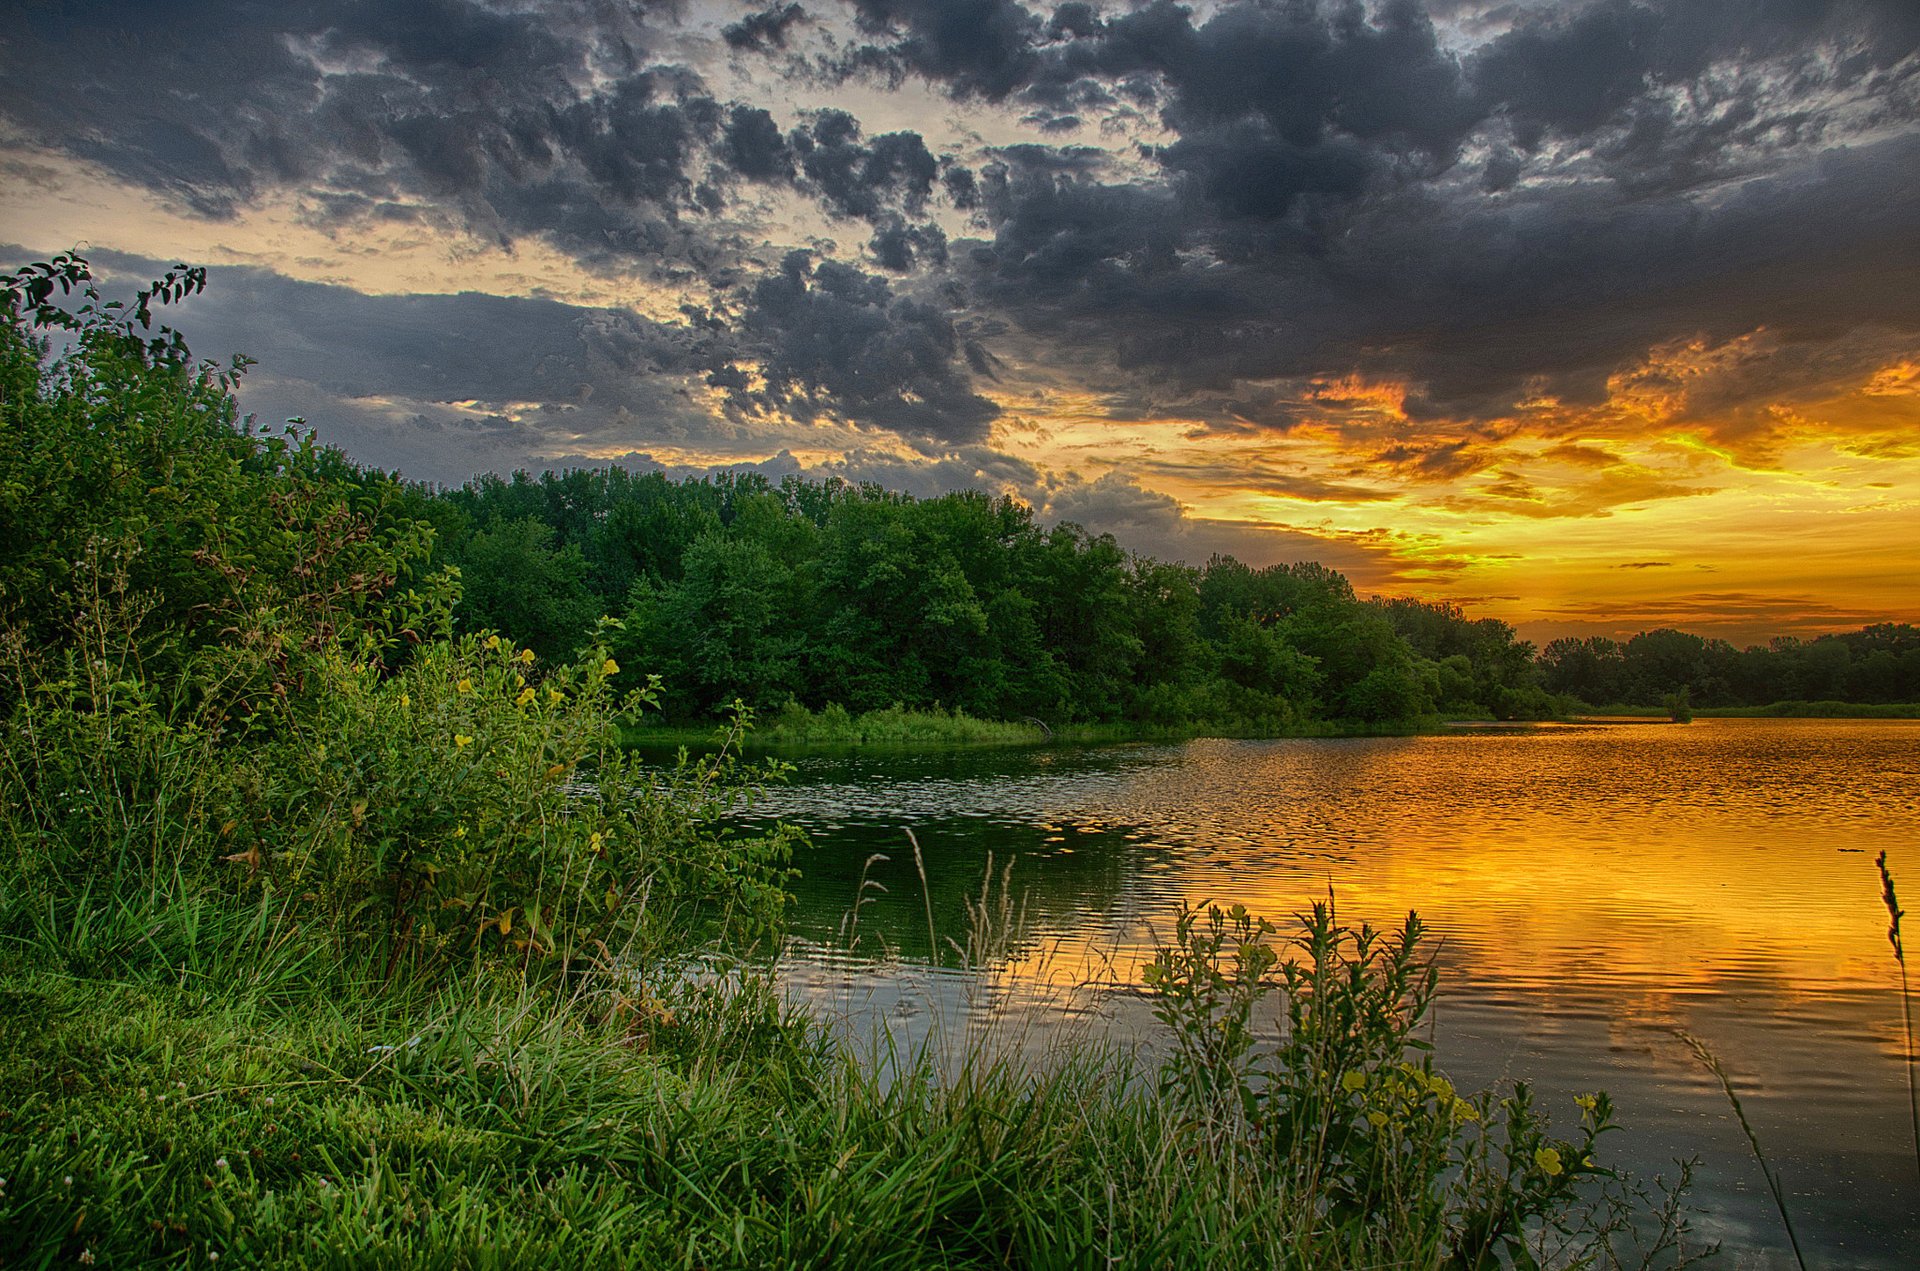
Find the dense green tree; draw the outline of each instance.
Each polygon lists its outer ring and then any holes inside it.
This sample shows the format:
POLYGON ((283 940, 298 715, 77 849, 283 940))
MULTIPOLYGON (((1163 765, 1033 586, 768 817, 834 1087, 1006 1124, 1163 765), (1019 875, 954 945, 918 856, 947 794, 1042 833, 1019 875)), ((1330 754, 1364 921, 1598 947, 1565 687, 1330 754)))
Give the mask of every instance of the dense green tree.
POLYGON ((588 584, 588 565, 576 545, 555 546, 556 531, 538 519, 528 517, 499 522, 472 535, 458 555, 464 591, 455 615, 465 631, 498 630, 549 659, 570 656, 587 642, 591 626, 604 610, 588 584))

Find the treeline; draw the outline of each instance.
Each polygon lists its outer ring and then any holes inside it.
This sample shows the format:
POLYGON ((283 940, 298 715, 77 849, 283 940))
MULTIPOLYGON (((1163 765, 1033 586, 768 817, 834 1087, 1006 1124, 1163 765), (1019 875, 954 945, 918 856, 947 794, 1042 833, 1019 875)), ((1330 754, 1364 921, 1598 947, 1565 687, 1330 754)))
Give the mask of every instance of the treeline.
POLYGON ((1622 643, 1605 637, 1567 638, 1551 641, 1538 658, 1543 683, 1551 691, 1594 704, 1653 704, 1684 691, 1693 706, 1763 706, 1779 702, 1906 703, 1920 702, 1920 630, 1912 625, 1888 623, 1805 641, 1789 636, 1741 649, 1726 641, 1671 629, 1643 632, 1622 643))
POLYGON ((1196 568, 1127 554, 1114 540, 1067 523, 1043 528, 1022 502, 969 491, 924 500, 866 485, 731 473, 680 481, 613 468, 478 479, 463 488, 422 498, 417 513, 436 526, 439 558, 460 568, 463 596, 457 617, 469 630, 498 629, 548 655, 562 656, 601 612, 623 621, 614 646, 622 662, 662 675, 664 710, 683 719, 710 716, 737 698, 757 707, 956 708, 981 717, 1278 729, 1331 719, 1379 727, 1410 723, 1439 712, 1541 718, 1556 708, 1539 682, 1532 649, 1499 620, 1467 618, 1457 607, 1407 600, 1361 601, 1344 575, 1312 562, 1255 569, 1229 556, 1196 568))

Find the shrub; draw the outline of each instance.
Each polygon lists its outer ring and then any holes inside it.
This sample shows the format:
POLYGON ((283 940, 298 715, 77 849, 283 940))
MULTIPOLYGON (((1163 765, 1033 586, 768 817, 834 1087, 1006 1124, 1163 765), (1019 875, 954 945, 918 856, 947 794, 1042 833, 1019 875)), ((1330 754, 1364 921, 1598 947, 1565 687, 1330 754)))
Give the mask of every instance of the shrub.
POLYGON ((1275 926, 1238 906, 1182 912, 1171 944, 1160 948, 1145 977, 1175 1044, 1162 1072, 1162 1086, 1206 1137, 1209 1153, 1257 1153, 1259 1169, 1292 1195, 1313 1197, 1332 1244, 1349 1256, 1365 1250, 1426 1251, 1426 1264, 1453 1267, 1495 1266, 1502 1257, 1532 1266, 1528 1244, 1542 1225, 1566 1219, 1582 1179, 1613 1176, 1594 1161, 1596 1140, 1612 1127, 1610 1103, 1604 1093, 1580 1099, 1581 1123, 1574 1139, 1555 1138, 1523 1083, 1502 1099, 1486 1093, 1464 1098, 1437 1072, 1416 1033, 1432 1006, 1437 975, 1422 951, 1424 930, 1415 914, 1392 935, 1338 923, 1331 898, 1301 917, 1301 933, 1286 947, 1275 946, 1275 926), (1276 989, 1285 996, 1280 1040, 1264 1048, 1258 1045, 1255 1012, 1276 989))

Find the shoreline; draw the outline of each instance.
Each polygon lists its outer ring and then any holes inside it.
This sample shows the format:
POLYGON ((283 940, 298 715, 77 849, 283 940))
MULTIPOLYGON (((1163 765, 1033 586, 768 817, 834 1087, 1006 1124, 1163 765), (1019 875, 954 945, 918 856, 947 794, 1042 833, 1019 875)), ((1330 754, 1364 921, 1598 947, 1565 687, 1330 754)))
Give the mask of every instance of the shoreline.
MULTIPOLYGON (((1200 724, 1168 725, 1117 722, 1047 726, 1029 722, 984 720, 958 713, 887 710, 841 716, 823 726, 788 728, 775 721, 746 734, 743 749, 769 753, 838 753, 857 750, 899 751, 1143 744, 1208 739, 1243 740, 1324 739, 1429 736, 1468 730, 1522 730, 1555 726, 1674 722, 1665 708, 1612 704, 1543 720, 1504 720, 1462 715, 1433 716, 1373 724, 1335 719, 1281 727, 1200 724)), ((1789 701, 1754 707, 1696 707, 1690 712, 1697 719, 1736 718, 1920 720, 1920 703, 1871 704, 1789 701)), ((632 749, 717 748, 729 727, 721 720, 703 724, 620 724, 621 744, 632 749)))

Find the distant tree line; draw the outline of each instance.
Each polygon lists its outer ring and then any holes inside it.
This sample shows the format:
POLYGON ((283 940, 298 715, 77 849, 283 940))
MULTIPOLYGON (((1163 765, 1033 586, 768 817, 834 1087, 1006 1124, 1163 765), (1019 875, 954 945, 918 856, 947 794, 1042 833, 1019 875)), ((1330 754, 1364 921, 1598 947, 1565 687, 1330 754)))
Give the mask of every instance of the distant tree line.
POLYGON ((1685 690, 1693 706, 1760 706, 1783 701, 1831 701, 1865 704, 1920 702, 1920 630, 1910 624, 1885 624, 1807 640, 1786 636, 1743 649, 1723 640, 1666 628, 1641 633, 1622 643, 1605 637, 1565 638, 1549 642, 1538 659, 1544 687, 1592 704, 1624 703, 1651 704, 1685 690))
POLYGON ((1070 523, 1043 528, 1022 502, 971 491, 923 499, 869 485, 730 472, 685 480, 612 468, 483 477, 450 491, 414 490, 411 513, 436 528, 436 562, 459 567, 463 592, 456 618, 467 630, 496 629, 553 658, 569 654, 601 613, 622 619, 621 661, 662 675, 667 713, 687 720, 712 716, 737 698, 757 707, 958 708, 982 717, 1277 728, 1329 719, 1381 726, 1445 714, 1541 719, 1586 704, 1657 704, 1686 689, 1694 706, 1761 705, 1788 699, 1871 703, 1920 700, 1920 633, 1907 624, 1748 648, 1665 628, 1621 642, 1599 637, 1555 640, 1539 653, 1499 619, 1468 617, 1456 606, 1404 598, 1361 600, 1343 575, 1313 562, 1255 568, 1227 555, 1195 567, 1144 558, 1070 523))
POLYGON ((757 707, 958 708, 983 717, 1283 728, 1325 718, 1386 726, 1445 712, 1541 718, 1555 711, 1527 645, 1499 620, 1471 620, 1452 605, 1358 599, 1345 576, 1313 562, 1257 568, 1222 555, 1197 568, 1127 554, 1113 539, 1070 524, 1042 527, 1022 502, 969 491, 924 500, 866 485, 731 473, 681 481, 614 468, 479 479, 457 490, 420 497, 419 515, 436 525, 439 556, 461 570, 460 621, 470 629, 498 629, 550 656, 563 656, 602 611, 623 620, 621 661, 662 675, 666 710, 687 719, 710 715, 737 698, 757 707))

